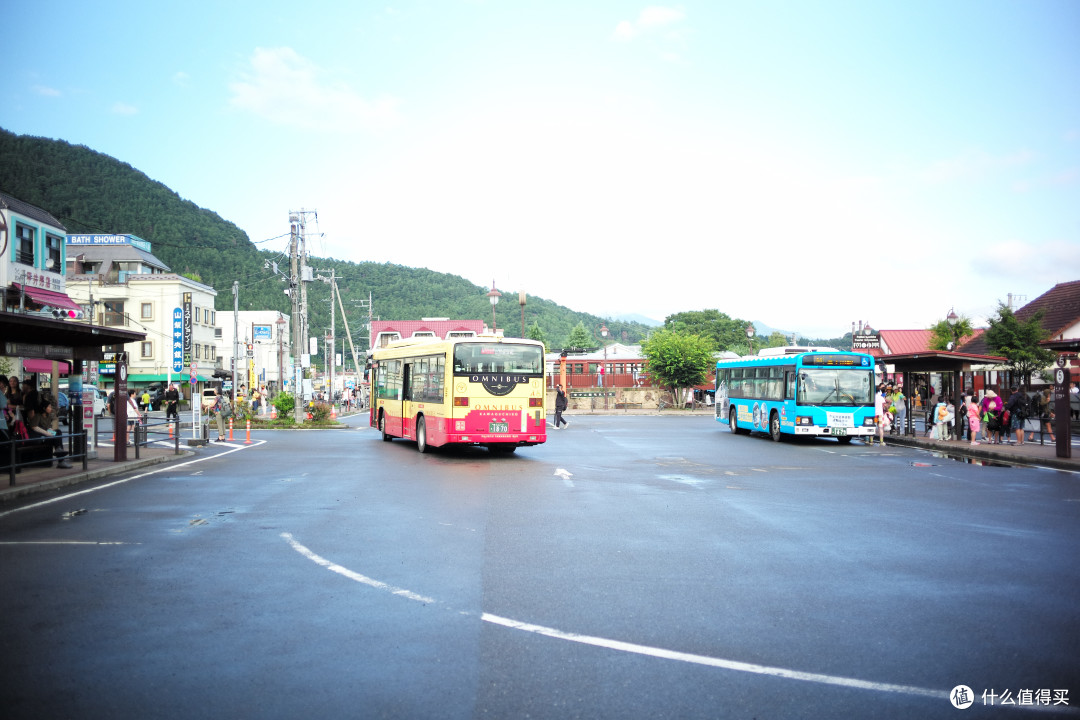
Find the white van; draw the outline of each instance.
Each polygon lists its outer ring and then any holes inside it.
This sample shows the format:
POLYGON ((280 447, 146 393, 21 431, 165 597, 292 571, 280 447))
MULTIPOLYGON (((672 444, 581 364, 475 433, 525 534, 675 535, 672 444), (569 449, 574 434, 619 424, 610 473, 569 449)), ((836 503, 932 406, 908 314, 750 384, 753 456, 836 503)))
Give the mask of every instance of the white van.
MULTIPOLYGON (((93 405, 94 411, 94 415, 104 417, 107 401, 107 394, 96 386, 82 384, 83 392, 92 391, 94 395, 93 405)), ((66 385, 60 385, 59 389, 70 397, 69 387, 66 385)))

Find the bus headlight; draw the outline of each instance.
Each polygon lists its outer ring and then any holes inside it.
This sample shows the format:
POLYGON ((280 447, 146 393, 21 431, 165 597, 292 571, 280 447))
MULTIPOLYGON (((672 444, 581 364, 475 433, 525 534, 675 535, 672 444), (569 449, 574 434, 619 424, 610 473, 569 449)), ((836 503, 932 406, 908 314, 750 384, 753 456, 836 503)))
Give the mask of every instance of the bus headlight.
POLYGON ((875 424, 875 419, 872 415, 864 418, 863 425, 865 427, 873 427, 875 424))
POLYGON ((812 417, 808 416, 797 416, 796 421, 797 426, 812 426, 813 424, 812 417))

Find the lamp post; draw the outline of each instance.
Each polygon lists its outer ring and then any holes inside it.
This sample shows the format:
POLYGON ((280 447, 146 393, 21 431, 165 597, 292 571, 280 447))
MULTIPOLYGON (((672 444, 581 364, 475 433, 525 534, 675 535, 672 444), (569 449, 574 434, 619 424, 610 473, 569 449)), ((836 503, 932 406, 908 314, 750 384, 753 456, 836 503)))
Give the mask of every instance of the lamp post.
POLYGON ((602 337, 603 355, 603 363, 600 370, 601 386, 604 392, 604 407, 606 411, 608 408, 608 397, 606 391, 606 385, 605 378, 607 361, 606 340, 609 335, 609 331, 605 324, 602 324, 600 331, 602 337))
POLYGON ((949 343, 948 350, 953 350, 957 339, 956 334, 956 326, 959 320, 959 316, 955 313, 954 308, 951 308, 949 313, 946 318, 947 323, 953 340, 949 343))
POLYGON ((492 307, 493 319, 493 334, 497 334, 497 330, 495 308, 502 294, 495 288, 495 284, 493 279, 492 290, 486 294, 492 307))
POLYGON ((755 334, 755 327, 751 324, 746 327, 745 332, 748 339, 750 350, 750 354, 753 355, 753 338, 755 334))
POLYGON ((525 319, 526 293, 523 291, 519 291, 519 303, 521 310, 521 337, 525 339, 525 319))

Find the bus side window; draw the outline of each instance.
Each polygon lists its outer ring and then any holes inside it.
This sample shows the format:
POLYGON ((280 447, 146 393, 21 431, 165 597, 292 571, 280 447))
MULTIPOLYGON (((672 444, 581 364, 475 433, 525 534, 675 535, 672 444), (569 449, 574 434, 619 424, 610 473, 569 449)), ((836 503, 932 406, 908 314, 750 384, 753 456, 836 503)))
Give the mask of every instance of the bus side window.
POLYGON ((788 371, 786 374, 787 379, 785 393, 785 399, 794 400, 796 396, 796 373, 793 371, 788 371))

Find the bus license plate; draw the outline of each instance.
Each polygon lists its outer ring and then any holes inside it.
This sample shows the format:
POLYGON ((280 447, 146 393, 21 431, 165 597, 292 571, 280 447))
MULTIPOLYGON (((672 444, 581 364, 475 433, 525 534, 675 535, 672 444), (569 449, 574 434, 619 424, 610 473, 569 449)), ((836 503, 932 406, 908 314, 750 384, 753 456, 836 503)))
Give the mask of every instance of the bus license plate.
POLYGON ((490 422, 489 425, 489 433, 509 433, 509 422, 490 422))
POLYGON ((841 427, 834 427, 829 429, 832 436, 847 436, 847 428, 841 427))

